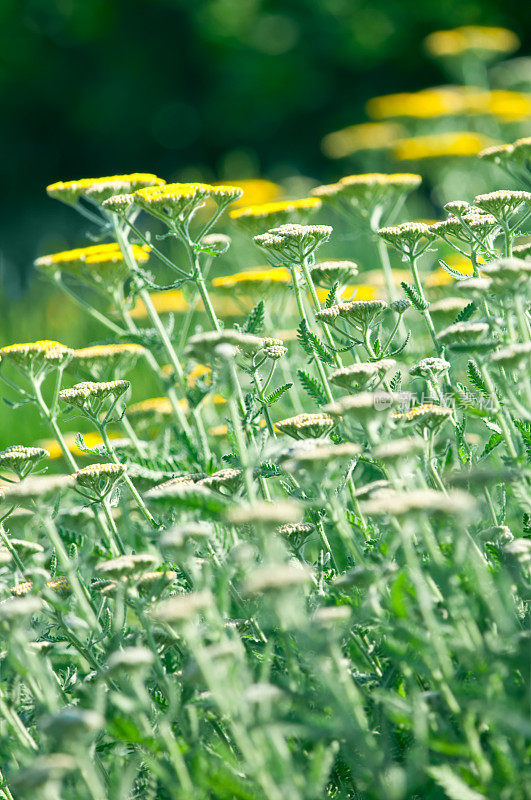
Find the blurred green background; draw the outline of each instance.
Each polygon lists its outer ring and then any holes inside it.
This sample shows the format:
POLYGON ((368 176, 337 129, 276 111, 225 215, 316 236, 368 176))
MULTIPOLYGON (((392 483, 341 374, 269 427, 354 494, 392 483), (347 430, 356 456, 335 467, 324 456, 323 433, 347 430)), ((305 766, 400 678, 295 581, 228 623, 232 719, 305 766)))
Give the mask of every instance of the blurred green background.
POLYGON ((326 132, 364 119, 364 103, 372 96, 445 82, 439 67, 425 54, 421 41, 432 30, 466 24, 504 25, 516 31, 522 41, 522 53, 529 49, 531 6, 519 0, 237 0, 0 0, 0 167, 1 173, 0 256, 4 294, 13 299, 28 285, 33 257, 54 245, 76 246, 83 237, 84 226, 74 213, 45 197, 44 186, 54 180, 135 171, 154 171, 168 179, 192 177, 244 177, 261 174, 276 180, 297 172, 325 180, 337 177, 338 164, 327 162, 320 149, 320 140, 326 132))

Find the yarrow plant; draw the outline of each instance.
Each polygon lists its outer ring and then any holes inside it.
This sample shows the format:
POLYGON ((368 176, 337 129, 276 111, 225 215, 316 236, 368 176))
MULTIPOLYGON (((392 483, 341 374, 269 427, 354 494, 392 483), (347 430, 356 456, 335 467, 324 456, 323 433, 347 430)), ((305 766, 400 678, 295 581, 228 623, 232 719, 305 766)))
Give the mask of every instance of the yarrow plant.
MULTIPOLYGON (((100 326, 100 341, 81 343, 44 340, 0 346, 0 373, 12 415, 31 407, 52 438, 48 442, 6 443, 0 454, 0 627, 3 639, 0 693, 0 797, 78 800, 237 800, 444 800, 524 800, 529 796, 528 705, 531 414, 529 284, 529 145, 523 139, 482 150, 478 168, 492 163, 523 183, 479 188, 441 205, 437 220, 408 220, 411 197, 423 186, 420 173, 365 172, 314 189, 310 197, 245 204, 245 184, 171 183, 145 173, 59 181, 47 193, 85 216, 92 244, 37 258, 36 267, 100 326), (342 224, 371 239, 375 254, 367 264, 354 236, 342 240, 333 228, 342 224), (241 246, 269 263, 257 267, 232 254, 241 246), (138 376, 144 372, 153 391, 142 395, 138 376)), ((514 35, 495 29, 464 28, 435 34, 426 42, 431 53, 459 68, 472 59, 481 66, 514 47, 514 35)), ((445 103, 471 108, 487 99, 463 88, 411 99, 378 98, 373 113, 388 117, 440 113, 445 103)), ((331 154, 355 141, 364 152, 396 137, 399 124, 386 121, 327 139, 331 154)))

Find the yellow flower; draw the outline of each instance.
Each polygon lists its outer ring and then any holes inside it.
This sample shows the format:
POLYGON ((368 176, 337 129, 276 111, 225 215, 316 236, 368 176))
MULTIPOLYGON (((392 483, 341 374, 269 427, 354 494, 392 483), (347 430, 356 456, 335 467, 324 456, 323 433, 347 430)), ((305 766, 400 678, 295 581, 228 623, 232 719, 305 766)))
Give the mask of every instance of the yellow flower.
POLYGON ((321 208, 322 202, 317 196, 295 200, 280 201, 243 207, 231 211, 229 215, 233 221, 251 231, 258 231, 279 226, 286 223, 305 223, 310 216, 321 208))
POLYGON ((409 173, 366 173, 345 176, 337 183, 329 187, 318 187, 316 190, 324 200, 328 201, 333 205, 338 202, 348 201, 359 213, 368 214, 378 205, 388 202, 394 202, 398 196, 409 193, 418 187, 422 180, 420 175, 409 173), (332 188, 332 191, 320 192, 324 188, 332 188))
POLYGON ((189 387, 193 387, 196 383, 199 378, 204 378, 208 383, 211 380, 206 376, 210 376, 212 371, 211 368, 205 365, 199 363, 194 365, 190 371, 187 376, 187 383, 189 387))
MULTIPOLYGON (((63 455, 62 450, 58 441, 54 439, 46 439, 39 444, 48 451, 51 459, 60 459, 63 455)), ((79 449, 76 443, 74 434, 69 434, 64 436, 65 443, 69 451, 74 455, 78 457, 82 456, 86 457, 87 453, 79 449)), ((101 436, 95 432, 83 433, 83 438, 85 443, 88 448, 94 448, 104 443, 101 436)), ((108 432, 109 439, 117 439, 121 438, 120 432, 108 432)))
MULTIPOLYGON (((347 285, 341 293, 341 301, 358 300, 373 300, 379 297, 378 289, 374 286, 368 285, 347 285)), ((318 287, 316 290, 318 298, 320 303, 324 303, 328 295, 328 290, 318 287)))
MULTIPOLYGON (((59 271, 64 271, 90 284, 113 290, 117 283, 123 280, 129 272, 129 268, 125 261, 118 243, 113 242, 65 251, 40 257, 34 262, 37 268, 47 274, 54 274, 59 271)), ((138 263, 145 263, 149 257, 150 247, 144 246, 132 245, 132 255, 138 263)))
POLYGON ((397 93, 373 98, 367 102, 367 112, 372 119, 382 119, 397 117, 427 119, 461 112, 462 103, 459 93, 454 90, 447 90, 443 88, 431 88, 412 93, 397 93))
POLYGON ((93 200, 100 201, 116 194, 133 192, 143 187, 161 185, 166 182, 152 173, 133 173, 131 174, 110 176, 99 178, 85 178, 77 180, 55 182, 46 188, 48 195, 69 204, 75 204, 80 197, 89 193, 93 200))
POLYGON ((487 112, 494 116, 502 122, 517 122, 527 120, 531 115, 531 94, 504 90, 495 90, 488 93, 486 100, 487 112))
POLYGON ((133 201, 145 210, 166 221, 178 218, 189 218, 209 198, 213 199, 219 207, 224 207, 238 199, 242 196, 243 190, 237 186, 219 185, 215 186, 202 183, 172 183, 164 186, 143 188, 133 193, 133 201))
POLYGON ((322 140, 322 151, 330 158, 342 158, 358 151, 387 148, 403 135, 404 129, 399 124, 385 122, 377 123, 364 123, 347 127, 329 134, 322 140))
POLYGON ((425 44, 429 52, 436 57, 442 57, 457 56, 471 50, 476 51, 491 51, 499 53, 510 53, 517 49, 520 43, 518 37, 510 30, 499 27, 463 26, 452 30, 436 31, 426 37, 425 44))
MULTIPOLYGON (((170 416, 173 412, 173 408, 169 398, 164 396, 151 398, 135 403, 128 407, 127 413, 130 418, 137 418, 154 415, 155 416, 170 416)), ((178 402, 183 410, 188 410, 188 404, 185 398, 178 402)))
POLYGON ((258 179, 248 179, 233 181, 230 184, 243 190, 243 196, 234 202, 234 208, 239 208, 245 206, 249 206, 271 202, 277 199, 281 191, 278 185, 268 180, 256 178, 258 179))
MULTIPOLYGON (((188 304, 182 291, 177 289, 173 290, 162 291, 150 294, 150 298, 154 306, 157 313, 180 313, 188 310, 188 304)), ((131 312, 131 317, 135 319, 144 319, 148 317, 148 313, 143 300, 138 298, 131 312)))
MULTIPOLYGON (((425 285, 427 289, 433 289, 443 287, 452 284, 455 279, 441 267, 438 268, 426 276, 425 285)), ((450 267, 464 275, 472 275, 472 266, 469 260, 459 255, 451 255, 444 260, 450 267)))
POLYGON ((289 270, 283 267, 271 268, 265 268, 248 270, 226 276, 219 277, 212 280, 212 287, 224 290, 231 290, 237 287, 239 289, 250 289, 257 287, 261 289, 271 286, 276 286, 291 283, 291 276, 289 270))
POLYGON ((394 146, 393 155, 400 160, 417 160, 440 157, 473 156, 477 155, 481 150, 490 145, 492 141, 483 135, 471 132, 465 132, 459 131, 415 137, 401 140, 394 146))

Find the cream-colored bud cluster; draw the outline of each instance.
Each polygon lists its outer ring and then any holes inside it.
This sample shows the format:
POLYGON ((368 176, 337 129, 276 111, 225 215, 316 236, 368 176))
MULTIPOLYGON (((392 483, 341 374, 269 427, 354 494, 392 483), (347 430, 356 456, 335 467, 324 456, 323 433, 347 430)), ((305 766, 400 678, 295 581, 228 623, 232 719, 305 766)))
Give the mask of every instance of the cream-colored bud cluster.
POLYGON ((12 446, 0 452, 0 469, 9 469, 19 474, 26 472, 27 468, 44 459, 50 457, 49 453, 46 449, 39 447, 12 446))
POLYGON ((351 365, 334 370, 329 376, 330 382, 348 390, 360 385, 365 386, 374 378, 383 376, 396 366, 396 360, 389 358, 368 362, 357 362, 351 365))
POLYGON ((330 415, 326 413, 302 413, 290 418, 283 419, 275 423, 276 427, 280 432, 288 435, 295 439, 319 438, 330 432, 334 426, 334 421, 330 415))
POLYGON ((446 328, 437 335, 438 340, 443 343, 460 342, 472 342, 476 341, 481 337, 489 332, 489 324, 485 322, 456 322, 446 328))
POLYGON ((59 391, 59 398, 65 403, 79 407, 84 407, 89 401, 94 400, 100 401, 110 397, 117 399, 123 395, 130 387, 130 382, 126 380, 116 380, 112 381, 100 382, 87 381, 79 383, 70 388, 59 391))
POLYGON ((497 219, 506 217, 516 213, 525 206, 528 207, 531 205, 531 192, 520 190, 500 190, 476 196, 474 200, 474 205, 482 211, 492 215, 497 219))

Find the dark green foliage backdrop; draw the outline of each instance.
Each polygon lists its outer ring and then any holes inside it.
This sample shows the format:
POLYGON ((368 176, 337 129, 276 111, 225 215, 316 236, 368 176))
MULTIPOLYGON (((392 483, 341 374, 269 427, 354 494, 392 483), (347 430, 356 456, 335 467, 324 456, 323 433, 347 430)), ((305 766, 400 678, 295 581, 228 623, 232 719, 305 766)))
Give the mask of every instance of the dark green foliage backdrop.
POLYGON ((261 172, 276 177, 299 171, 324 179, 335 174, 318 149, 322 135, 336 127, 363 119, 363 105, 371 95, 421 87, 443 79, 439 70, 422 51, 422 39, 431 30, 466 24, 502 24, 515 30, 526 45, 530 26, 529 6, 518 0, 295 0, 0 0, 0 165, 1 177, 0 252, 5 291, 14 296, 26 285, 32 259, 45 243, 74 245, 83 228, 72 229, 74 215, 47 200, 42 188, 53 180, 149 169, 170 178, 261 172))

